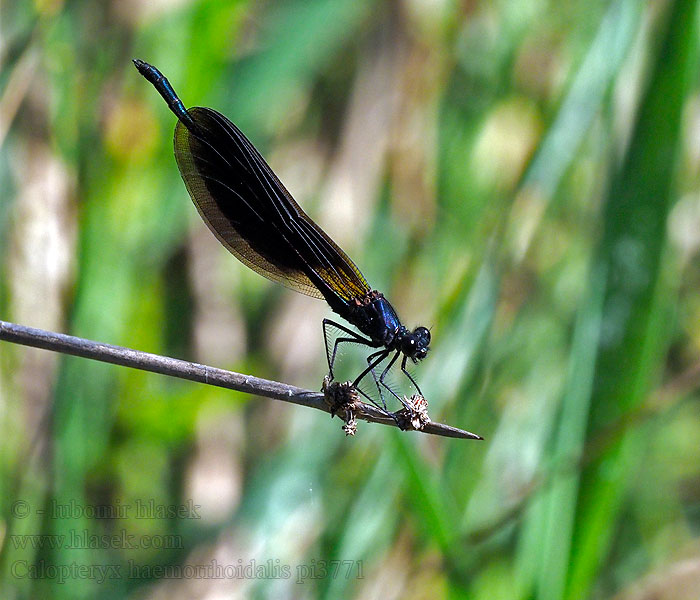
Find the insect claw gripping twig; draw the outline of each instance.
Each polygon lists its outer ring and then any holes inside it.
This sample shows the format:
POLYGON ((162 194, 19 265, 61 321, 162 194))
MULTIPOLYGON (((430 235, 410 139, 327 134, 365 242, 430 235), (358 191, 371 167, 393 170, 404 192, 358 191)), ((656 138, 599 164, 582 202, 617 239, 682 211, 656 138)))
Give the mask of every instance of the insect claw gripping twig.
MULTIPOLYGON (((334 382, 327 376, 323 379, 322 390, 326 403, 329 407, 331 416, 338 415, 345 423, 343 429, 347 435, 355 435, 357 428, 357 413, 362 412, 363 404, 358 391, 350 381, 342 382, 334 382)), ((426 399, 420 394, 414 394, 410 399, 406 397, 402 398, 403 409, 393 413, 385 411, 386 416, 392 419, 402 431, 421 431, 431 420, 427 412, 428 404, 426 399)))
POLYGON ((329 376, 325 376, 322 385, 322 391, 327 405, 329 406, 331 417, 337 415, 344 421, 343 430, 347 435, 354 436, 357 430, 357 424, 356 413, 358 409, 359 398, 359 394, 357 390, 350 381, 344 382, 332 382, 329 376))
POLYGON ((415 394, 409 399, 404 397, 404 408, 399 411, 395 414, 399 428, 405 431, 410 430, 422 431, 427 424, 432 423, 427 411, 428 405, 427 401, 421 394, 415 394))

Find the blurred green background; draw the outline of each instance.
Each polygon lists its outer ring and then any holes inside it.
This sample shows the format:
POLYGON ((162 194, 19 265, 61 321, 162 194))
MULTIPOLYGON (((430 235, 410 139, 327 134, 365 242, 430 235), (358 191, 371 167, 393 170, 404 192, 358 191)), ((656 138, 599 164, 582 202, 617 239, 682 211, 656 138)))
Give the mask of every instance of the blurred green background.
POLYGON ((173 114, 130 62, 140 57, 163 70, 187 106, 210 106, 229 116, 252 139, 299 202, 356 261, 370 282, 390 298, 406 325, 433 327, 430 356, 414 370, 435 419, 482 434, 484 443, 445 439, 361 423, 356 438, 345 438, 337 420, 308 409, 110 365, 0 343, 0 598, 265 598, 686 599, 700 595, 700 138, 697 6, 693 0, 655 1, 292 0, 255 2, 1 0, 0 20, 0 318, 318 389, 325 371, 320 322, 330 312, 323 302, 289 292, 249 271, 221 248, 199 219, 177 172, 172 150, 173 114))

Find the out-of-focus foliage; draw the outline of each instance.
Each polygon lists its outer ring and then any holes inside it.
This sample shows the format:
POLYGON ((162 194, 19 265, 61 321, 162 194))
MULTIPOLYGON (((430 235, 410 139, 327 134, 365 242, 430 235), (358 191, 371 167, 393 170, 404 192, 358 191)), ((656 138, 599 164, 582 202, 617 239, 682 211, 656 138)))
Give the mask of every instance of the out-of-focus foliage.
MULTIPOLYGON (((131 66, 131 57, 145 59, 164 71, 187 106, 212 106, 246 131, 300 203, 358 263, 370 282, 389 297, 407 325, 430 325, 434 344, 427 360, 414 369, 435 419, 483 434, 485 443, 434 438, 361 423, 356 438, 344 438, 338 421, 306 409, 122 368, 0 343, 0 598, 430 598, 447 596, 482 599, 696 598, 700 585, 700 119, 697 8, 693 0, 451 2, 446 0, 113 1, 2 0, 0 9, 0 318, 317 388, 325 371, 320 322, 329 313, 323 303, 277 287, 236 262, 205 229, 188 198, 171 153, 174 117, 153 89, 131 66)), ((348 374, 363 362, 360 354, 344 356, 348 374)))

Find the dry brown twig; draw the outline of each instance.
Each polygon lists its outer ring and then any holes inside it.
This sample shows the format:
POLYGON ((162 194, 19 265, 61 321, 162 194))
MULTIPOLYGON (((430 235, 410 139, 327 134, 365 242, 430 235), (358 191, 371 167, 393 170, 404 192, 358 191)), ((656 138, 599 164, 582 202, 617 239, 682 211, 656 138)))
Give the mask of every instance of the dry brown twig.
POLYGON ((347 435, 354 435, 357 427, 357 419, 448 437, 479 440, 484 438, 473 433, 447 425, 430 421, 427 415, 427 403, 422 396, 414 396, 407 402, 411 410, 404 409, 392 416, 378 408, 359 400, 359 396, 349 384, 324 381, 324 394, 278 382, 233 372, 204 365, 99 342, 11 323, 0 320, 0 340, 143 370, 275 399, 317 409, 334 415, 338 414, 345 422, 343 429, 347 435))

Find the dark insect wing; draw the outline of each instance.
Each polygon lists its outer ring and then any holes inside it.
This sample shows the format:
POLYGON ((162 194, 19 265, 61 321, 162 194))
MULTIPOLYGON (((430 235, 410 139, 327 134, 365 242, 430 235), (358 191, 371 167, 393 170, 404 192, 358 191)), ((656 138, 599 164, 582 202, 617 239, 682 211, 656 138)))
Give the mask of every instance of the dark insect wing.
POLYGON ((308 295, 325 298, 335 309, 355 298, 364 296, 371 290, 361 273, 349 258, 301 209, 248 139, 226 117, 211 109, 196 107, 187 111, 196 126, 188 128, 179 120, 176 127, 174 140, 177 163, 189 193, 201 216, 221 243, 246 265, 264 276, 308 295))
POLYGON ((292 249, 287 247, 286 240, 277 238, 267 222, 267 214, 260 202, 258 186, 251 182, 249 167, 237 157, 229 155, 226 145, 232 143, 226 136, 222 137, 218 127, 211 128, 207 122, 211 118, 201 113, 214 112, 200 108, 188 111, 202 132, 194 136, 179 120, 176 127, 174 141, 177 164, 189 193, 200 215, 212 232, 227 249, 246 265, 269 279, 280 282, 308 295, 323 298, 321 294, 304 273, 302 261, 292 249))

